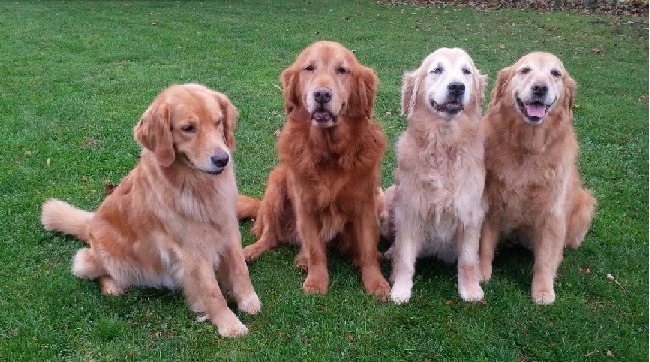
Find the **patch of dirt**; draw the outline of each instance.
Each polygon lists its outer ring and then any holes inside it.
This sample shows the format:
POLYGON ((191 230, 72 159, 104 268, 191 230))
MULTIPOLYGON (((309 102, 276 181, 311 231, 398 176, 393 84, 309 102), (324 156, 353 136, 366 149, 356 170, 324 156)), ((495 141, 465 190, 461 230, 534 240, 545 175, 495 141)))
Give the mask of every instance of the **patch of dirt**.
POLYGON ((540 11, 574 11, 586 14, 603 14, 629 16, 647 16, 648 12, 649 0, 447 0, 443 1, 439 0, 378 0, 379 3, 395 5, 406 3, 416 5, 428 5, 444 7, 450 6, 459 7, 469 7, 481 10, 495 10, 507 8, 528 9, 534 9, 540 11))

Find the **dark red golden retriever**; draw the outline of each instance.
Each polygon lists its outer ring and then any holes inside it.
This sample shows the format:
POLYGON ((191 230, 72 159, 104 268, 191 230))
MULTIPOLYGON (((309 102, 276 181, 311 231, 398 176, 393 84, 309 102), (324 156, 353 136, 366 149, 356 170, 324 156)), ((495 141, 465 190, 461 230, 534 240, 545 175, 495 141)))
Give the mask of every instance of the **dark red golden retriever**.
POLYGON ((302 288, 307 293, 327 293, 329 280, 326 251, 329 243, 336 245, 341 251, 352 255, 354 264, 360 268, 365 291, 372 294, 387 295, 390 289, 379 268, 377 244, 379 236, 378 205, 378 188, 380 184, 380 167, 386 144, 385 136, 378 125, 371 120, 373 109, 377 78, 373 70, 358 63, 352 52, 335 42, 321 41, 311 45, 300 54, 292 65, 281 73, 287 117, 277 143, 280 164, 270 173, 266 190, 261 201, 244 196, 239 197, 239 216, 258 214, 252 229, 259 241, 243 249, 248 262, 254 260, 262 253, 283 243, 298 243, 302 246, 295 264, 308 272, 302 288))

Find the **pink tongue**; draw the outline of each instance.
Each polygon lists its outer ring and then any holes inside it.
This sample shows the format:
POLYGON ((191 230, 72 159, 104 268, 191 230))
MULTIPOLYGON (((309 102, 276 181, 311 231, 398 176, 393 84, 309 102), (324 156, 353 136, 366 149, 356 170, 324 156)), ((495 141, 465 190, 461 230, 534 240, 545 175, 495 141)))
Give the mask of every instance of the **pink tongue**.
POLYGON ((546 111, 546 107, 545 105, 533 104, 527 104, 526 106, 525 104, 527 115, 530 117, 544 118, 546 111))

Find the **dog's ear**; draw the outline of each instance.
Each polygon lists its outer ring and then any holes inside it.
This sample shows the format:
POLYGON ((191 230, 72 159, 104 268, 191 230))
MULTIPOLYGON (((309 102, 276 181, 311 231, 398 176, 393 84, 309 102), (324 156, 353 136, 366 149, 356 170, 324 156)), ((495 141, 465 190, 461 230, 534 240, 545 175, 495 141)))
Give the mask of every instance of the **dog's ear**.
POLYGON ((280 79, 282 86, 284 96, 285 110, 288 115, 295 109, 300 107, 300 99, 298 93, 298 84, 299 78, 298 71, 294 65, 293 65, 281 72, 280 79))
POLYGON ((141 146, 152 152, 160 165, 164 167, 168 167, 174 162, 175 156, 175 151, 173 145, 173 138, 171 130, 170 113, 169 105, 161 101, 155 101, 144 113, 134 128, 134 137, 141 146))
POLYGON ((475 103, 475 110, 480 116, 482 108, 482 105, 485 99, 485 94, 487 83, 488 75, 482 74, 479 70, 475 68, 473 73, 474 75, 473 79, 474 85, 474 93, 472 96, 475 103))
POLYGON ((406 72, 403 77, 403 80, 401 92, 401 115, 409 115, 413 110, 415 106, 416 100, 419 84, 418 70, 410 72, 406 72))
POLYGON ((354 80, 353 80, 355 88, 350 96, 351 104, 349 108, 351 110, 358 110, 363 112, 362 116, 369 118, 371 118, 373 114, 375 97, 376 95, 376 88, 379 82, 379 80, 373 69, 358 64, 353 71, 354 80))
POLYGON ((490 104, 487 106, 490 107, 494 103, 501 98, 507 87, 510 80, 511 80, 513 73, 513 67, 506 67, 499 71, 497 77, 494 88, 491 93, 491 97, 490 104))
POLYGON ((576 81, 567 73, 566 73, 563 80, 565 94, 564 99, 565 104, 564 105, 567 112, 572 112, 574 105, 576 91, 577 85, 576 81))
POLYGON ((224 137, 226 145, 230 150, 234 150, 236 146, 234 132, 235 127, 237 118, 239 114, 238 110, 232 103, 227 96, 219 92, 215 92, 217 100, 220 106, 224 116, 223 121, 223 129, 224 137))

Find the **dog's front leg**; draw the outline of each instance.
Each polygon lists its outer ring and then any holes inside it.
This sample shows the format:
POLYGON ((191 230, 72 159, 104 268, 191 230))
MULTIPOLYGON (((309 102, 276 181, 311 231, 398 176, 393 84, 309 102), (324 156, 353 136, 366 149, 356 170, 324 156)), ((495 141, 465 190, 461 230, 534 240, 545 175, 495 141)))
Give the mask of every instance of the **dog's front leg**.
POLYGON ((227 337, 243 335, 249 333, 247 328, 228 307, 217 282, 211 263, 206 260, 196 258, 195 260, 187 260, 183 263, 188 266, 182 273, 182 278, 183 290, 190 306, 192 310, 206 313, 206 319, 210 319, 217 327, 220 335, 227 337))
POLYGON ((326 294, 328 291, 329 277, 327 267, 327 258, 325 241, 321 240, 318 231, 318 225, 313 214, 305 214, 297 209, 297 230, 302 243, 301 247, 304 250, 300 252, 307 260, 307 276, 302 287, 304 292, 308 294, 326 294))
POLYGON ((390 296, 392 301, 399 304, 408 302, 411 296, 416 261, 420 246, 423 241, 424 236, 424 232, 421 225, 416 222, 410 222, 410 220, 417 220, 416 216, 409 213, 408 207, 401 207, 395 211, 395 226, 396 236, 395 241, 392 247, 392 272, 391 279, 393 283, 390 296))
POLYGON ((540 223, 540 227, 535 231, 533 248, 535 261, 531 291, 531 295, 534 302, 538 304, 553 304, 555 300, 554 285, 554 279, 562 258, 566 228, 566 223, 565 218, 559 215, 551 215, 540 223))
POLYGON ((479 261, 479 249, 480 225, 465 225, 459 227, 456 236, 456 243, 458 250, 458 290, 461 297, 464 301, 471 302, 479 301, 483 299, 484 293, 479 283, 480 278, 479 261))
POLYGON ((220 281, 227 281, 231 287, 232 292, 237 302, 239 310, 249 314, 257 314, 261 308, 261 302, 252 285, 248 269, 245 261, 244 254, 241 244, 241 237, 238 229, 233 229, 232 233, 234 234, 229 244, 222 257, 219 267, 219 271, 220 281))
POLYGON ((365 207, 361 214, 351 222, 352 234, 353 239, 351 245, 355 246, 356 251, 354 258, 357 259, 357 263, 360 268, 365 291, 369 294, 380 295, 384 296, 390 294, 390 286, 382 274, 379 265, 379 254, 377 249, 377 245, 379 237, 379 222, 375 210, 370 207, 365 207))

